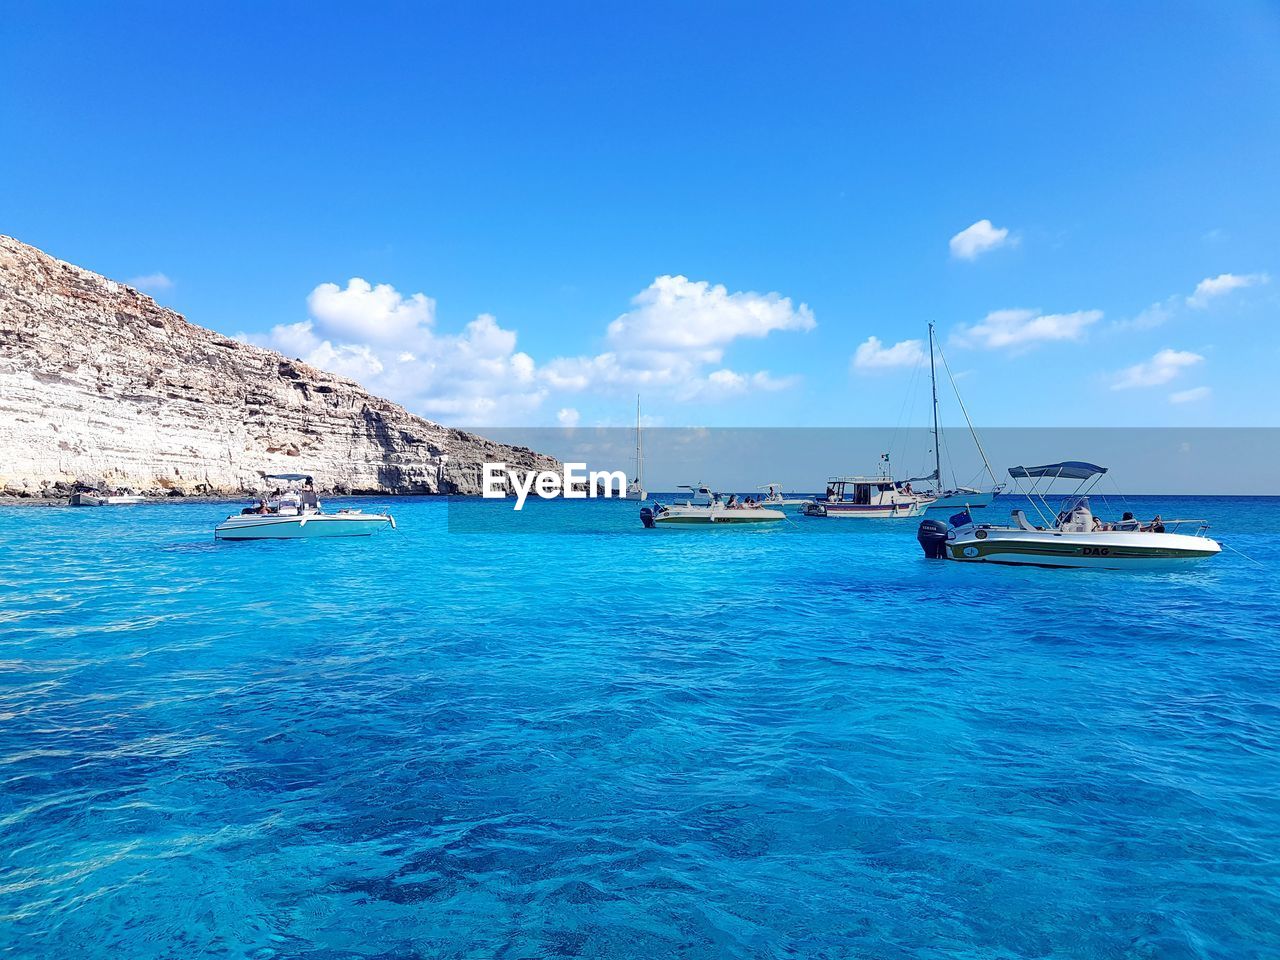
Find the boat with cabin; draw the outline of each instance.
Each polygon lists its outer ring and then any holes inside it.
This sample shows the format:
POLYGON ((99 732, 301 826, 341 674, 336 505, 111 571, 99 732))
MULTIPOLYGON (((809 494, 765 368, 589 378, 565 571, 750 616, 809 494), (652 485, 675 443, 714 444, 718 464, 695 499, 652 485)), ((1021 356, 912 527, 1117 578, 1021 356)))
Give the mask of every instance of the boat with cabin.
POLYGON ((1128 512, 1118 521, 1106 522, 1092 512, 1089 494, 1108 469, 1082 461, 1066 461, 1058 463, 1008 469, 1013 480, 1034 480, 1026 494, 1038 516, 1039 524, 1027 517, 1025 509, 1013 509, 1011 525, 976 523, 966 510, 952 517, 949 524, 928 518, 920 524, 917 536, 927 558, 970 562, 1059 567, 1115 569, 1177 569, 1218 554, 1222 546, 1205 535, 1209 525, 1203 520, 1179 519, 1163 520, 1159 515, 1145 524, 1128 512), (1048 502, 1049 489, 1055 480, 1080 481, 1055 512, 1048 502), (1041 480, 1047 481, 1043 493, 1038 489, 1041 480))
POLYGON ((914 491, 911 481, 895 481, 891 473, 889 454, 882 454, 879 472, 876 476, 839 476, 828 479, 825 495, 821 498, 809 500, 801 508, 806 517, 824 518, 885 519, 908 519, 922 515, 933 501, 933 497, 914 491))
POLYGON ((640 512, 642 524, 647 528, 719 525, 756 525, 786 520, 785 516, 781 511, 754 504, 748 506, 734 495, 725 496, 700 483, 692 485, 681 485, 678 489, 690 491, 685 503, 662 504, 655 501, 652 506, 642 507, 640 512))
POLYGON ((231 516, 214 528, 215 540, 256 540, 369 536, 385 528, 395 529, 395 522, 389 513, 366 513, 357 509, 344 508, 332 513, 324 512, 315 491, 313 478, 308 474, 264 474, 264 479, 298 486, 267 497, 231 516))

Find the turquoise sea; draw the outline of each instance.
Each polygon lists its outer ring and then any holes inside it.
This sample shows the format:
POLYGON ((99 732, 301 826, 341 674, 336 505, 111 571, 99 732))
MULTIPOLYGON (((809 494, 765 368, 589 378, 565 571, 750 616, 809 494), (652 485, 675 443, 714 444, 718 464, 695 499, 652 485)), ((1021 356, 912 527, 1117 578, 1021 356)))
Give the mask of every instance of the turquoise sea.
POLYGON ((1280 499, 1134 498, 1135 513, 1207 517, 1224 554, 1186 572, 1157 574, 1003 568, 925 561, 914 539, 915 523, 804 521, 763 530, 641 530, 635 503, 531 503, 516 532, 506 502, 389 499, 400 529, 366 540, 215 544, 210 532, 228 506, 185 502, 95 510, 0 508, 0 956, 28 958, 376 958, 441 957, 1274 958, 1280 950, 1280 499))

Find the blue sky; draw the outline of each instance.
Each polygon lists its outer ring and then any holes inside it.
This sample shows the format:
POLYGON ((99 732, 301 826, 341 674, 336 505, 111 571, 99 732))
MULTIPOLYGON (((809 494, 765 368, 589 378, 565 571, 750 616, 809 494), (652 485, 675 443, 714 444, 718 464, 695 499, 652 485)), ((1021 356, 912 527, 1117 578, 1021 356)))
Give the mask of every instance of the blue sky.
POLYGON ((344 371, 432 418, 459 424, 626 424, 638 391, 655 422, 670 425, 893 425, 925 416, 916 345, 933 319, 975 420, 988 425, 1277 425, 1272 387, 1280 356, 1280 7, 1263 4, 902 5, 394 5, 375 11, 338 6, 125 4, 120 7, 6 3, 0 35, 0 230, 87 268, 138 283, 195 322, 344 371))

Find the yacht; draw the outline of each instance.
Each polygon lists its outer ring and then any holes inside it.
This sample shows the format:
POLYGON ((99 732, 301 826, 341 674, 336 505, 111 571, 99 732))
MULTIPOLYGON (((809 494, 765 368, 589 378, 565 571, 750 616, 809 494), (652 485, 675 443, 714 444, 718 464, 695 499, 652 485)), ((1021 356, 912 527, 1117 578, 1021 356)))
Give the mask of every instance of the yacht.
POLYGON ((889 454, 882 454, 880 464, 880 473, 875 476, 841 476, 828 479, 825 497, 806 502, 801 509, 805 516, 824 518, 888 519, 904 519, 917 517, 924 513, 933 502, 933 497, 913 490, 912 481, 896 481, 891 476, 889 454))
POLYGON ((640 399, 637 395, 635 443, 635 470, 633 479, 629 482, 623 499, 631 501, 643 501, 648 499, 643 480, 643 450, 641 426, 640 399))
POLYGON ((1035 480, 1027 494, 1041 523, 1034 523, 1023 509, 1012 510, 1012 525, 978 524, 966 510, 952 517, 949 524, 926 518, 916 534, 927 558, 1020 565, 1114 569, 1177 569, 1218 554, 1222 546, 1205 535, 1209 525, 1202 520, 1156 518, 1145 523, 1126 513, 1119 521, 1105 522, 1093 513, 1088 495, 1107 468, 1081 461, 1066 461, 1059 463, 1008 469, 1011 478, 1035 480), (1053 480, 1080 481, 1055 512, 1046 499, 1053 480), (1040 480, 1047 480, 1045 492, 1037 491, 1040 480))
POLYGON ((313 477, 303 474, 264 474, 264 479, 278 481, 288 484, 301 484, 301 489, 291 489, 271 498, 263 498, 217 525, 214 531, 215 540, 253 540, 367 536, 386 528, 395 529, 394 519, 388 513, 368 514, 356 509, 342 509, 332 513, 324 513, 314 490, 313 477))
POLYGON ((645 528, 706 525, 743 525, 768 523, 786 520, 785 515, 780 511, 756 505, 746 506, 738 501, 736 495, 725 496, 700 483, 692 485, 683 485, 678 488, 689 492, 685 503, 660 504, 655 501, 652 507, 642 507, 640 513, 645 528))

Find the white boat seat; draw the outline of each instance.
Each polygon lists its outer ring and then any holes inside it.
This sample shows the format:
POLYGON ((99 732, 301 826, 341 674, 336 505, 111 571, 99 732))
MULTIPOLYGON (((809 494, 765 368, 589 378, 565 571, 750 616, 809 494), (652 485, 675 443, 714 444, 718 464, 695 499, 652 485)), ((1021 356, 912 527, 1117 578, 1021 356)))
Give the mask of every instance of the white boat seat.
POLYGON ((1028 520, 1023 509, 1014 509, 1011 514, 1018 527, 1023 530, 1034 531, 1036 528, 1028 520))

